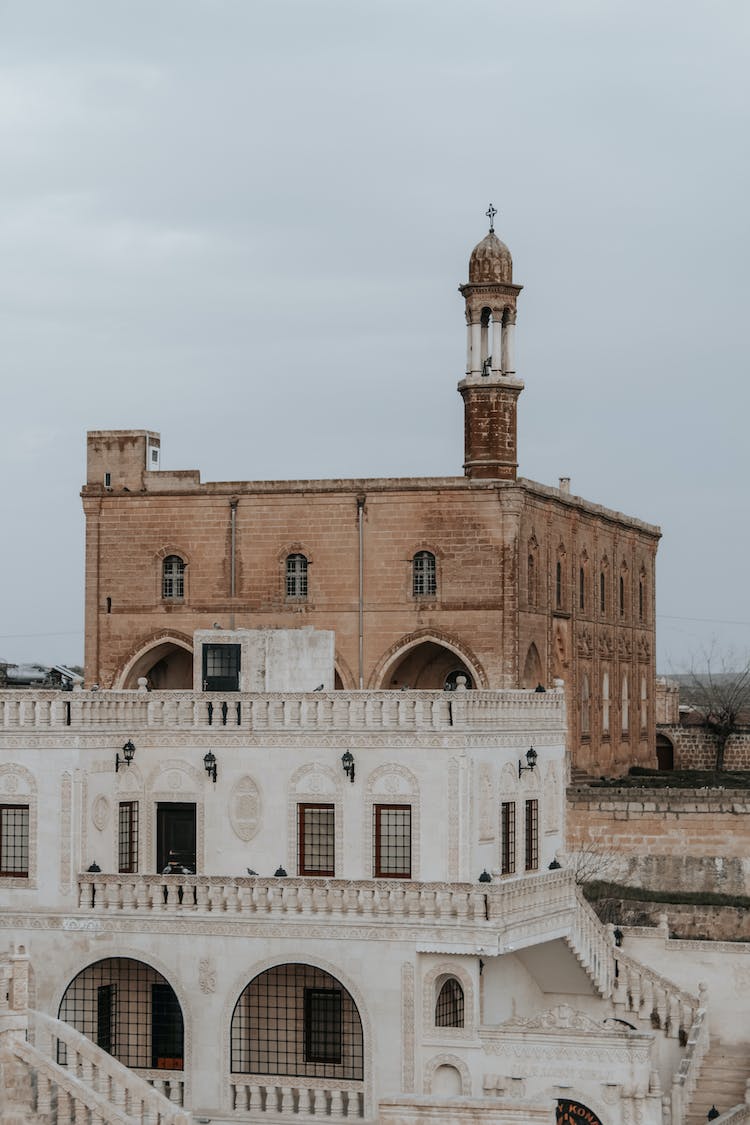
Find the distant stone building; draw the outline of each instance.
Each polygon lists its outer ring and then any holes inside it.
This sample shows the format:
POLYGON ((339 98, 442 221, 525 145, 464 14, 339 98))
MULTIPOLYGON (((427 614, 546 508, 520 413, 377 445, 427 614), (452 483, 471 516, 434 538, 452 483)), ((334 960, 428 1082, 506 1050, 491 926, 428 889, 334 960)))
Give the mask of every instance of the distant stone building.
POLYGON ((469 687, 510 689, 565 682, 574 764, 586 770, 620 772, 634 762, 653 763, 655 737, 654 568, 659 529, 571 495, 568 480, 555 489, 517 477, 516 409, 523 386, 515 369, 514 338, 519 285, 513 283, 510 252, 491 230, 471 253, 468 283, 462 285, 468 333, 466 372, 459 384, 465 415, 464 477, 201 483, 199 471, 160 471, 160 436, 145 430, 89 432, 87 479, 82 493, 86 522, 86 683, 131 688, 144 676, 152 688, 183 688, 192 684, 192 632, 205 627, 286 628, 304 624, 335 631, 335 687, 343 689, 451 688, 463 676, 469 687))

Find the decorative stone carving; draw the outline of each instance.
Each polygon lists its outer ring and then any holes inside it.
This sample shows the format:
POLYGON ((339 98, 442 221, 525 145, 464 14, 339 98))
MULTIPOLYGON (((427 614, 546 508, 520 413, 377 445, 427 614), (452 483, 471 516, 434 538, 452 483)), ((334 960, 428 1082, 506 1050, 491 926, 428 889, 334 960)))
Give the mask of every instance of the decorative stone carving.
POLYGON ((404 962, 402 966, 401 978, 402 1010, 401 1030, 402 1034, 402 1088, 405 1093, 413 1093, 415 1085, 415 1060, 414 1056, 415 1036, 415 999, 414 995, 415 983, 414 968, 412 962, 404 962))
POLYGON ((619 1035, 619 1032, 603 1027, 601 1023, 594 1020, 584 1012, 577 1010, 566 1004, 561 1004, 528 1017, 513 1017, 499 1025, 504 1029, 517 1028, 526 1030, 581 1031, 593 1033, 598 1035, 609 1034, 619 1035))
POLYGON ((61 778, 60 793, 60 890, 65 896, 71 892, 71 826, 72 804, 72 778, 70 772, 64 772, 61 778))
POLYGON ((460 1075, 462 1088, 461 1093, 463 1097, 471 1097, 471 1075, 465 1062, 457 1056, 449 1054, 440 1054, 432 1057, 425 1065, 424 1074, 424 1093, 429 1096, 432 1092, 434 1074, 440 1066, 450 1066, 455 1068, 460 1075))
POLYGON ((103 832, 107 825, 109 820, 110 810, 110 803, 106 796, 100 794, 94 799, 92 810, 92 817, 95 827, 99 832, 103 832))
POLYGON ((250 841, 258 832, 261 821, 261 798, 258 786, 252 777, 244 776, 237 781, 233 787, 229 799, 229 822, 236 836, 243 841, 250 841))
POLYGON ((205 994, 214 993, 216 989, 216 971, 210 959, 208 958, 202 958, 199 962, 199 987, 201 992, 205 994))
POLYGON ((479 770, 478 786, 479 790, 479 836, 480 842, 490 842, 495 839, 494 794, 493 774, 492 767, 487 763, 482 763, 479 770))

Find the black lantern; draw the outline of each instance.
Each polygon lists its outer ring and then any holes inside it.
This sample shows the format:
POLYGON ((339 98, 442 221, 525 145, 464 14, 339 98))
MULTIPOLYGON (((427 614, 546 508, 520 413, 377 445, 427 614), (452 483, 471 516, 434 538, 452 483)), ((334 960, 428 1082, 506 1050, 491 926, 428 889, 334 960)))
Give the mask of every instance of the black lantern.
POLYGON ((711 1121, 719 1117, 721 1115, 714 1104, 711 1108, 707 1114, 707 1120, 711 1121))
POLYGON ((217 780, 217 768, 216 757, 210 749, 204 756, 204 767, 208 775, 215 784, 217 780))
POLYGON ((136 748, 133 742, 129 739, 122 747, 123 757, 121 760, 119 753, 116 753, 115 766, 116 772, 119 772, 120 765, 124 764, 125 766, 129 767, 133 759, 136 748))
POLYGON ((287 876, 287 872, 281 864, 274 873, 274 877, 280 878, 287 876))
POLYGON ((624 935, 622 930, 618 927, 613 930, 613 937, 615 945, 618 949, 622 946, 624 935))
POLYGON ((477 880, 481 883, 491 883, 492 877, 490 873, 485 869, 484 869, 477 880))
POLYGON ((518 765, 519 779, 524 771, 530 771, 534 769, 537 761, 537 753, 532 745, 525 754, 527 765, 523 765, 521 760, 519 759, 518 765))
POLYGON ((347 750, 343 755, 341 761, 345 773, 349 778, 350 782, 354 783, 355 775, 355 764, 353 756, 350 750, 347 750))

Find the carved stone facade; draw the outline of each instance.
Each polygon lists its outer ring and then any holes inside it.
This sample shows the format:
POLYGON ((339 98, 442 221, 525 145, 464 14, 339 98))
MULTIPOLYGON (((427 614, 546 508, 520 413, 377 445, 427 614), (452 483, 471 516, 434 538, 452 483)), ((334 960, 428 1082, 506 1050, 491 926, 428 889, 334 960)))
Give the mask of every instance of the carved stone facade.
POLYGON ((337 686, 344 689, 442 688, 462 675, 470 688, 550 687, 557 677, 566 684, 573 764, 597 773, 624 772, 631 763, 652 763, 655 743, 654 578, 659 529, 569 494, 569 487, 550 488, 516 476, 516 406, 524 384, 516 376, 512 342, 520 286, 513 284, 511 254, 492 232, 474 252, 465 297, 468 342, 466 372, 459 386, 465 405, 465 473, 464 477, 201 483, 199 471, 159 471, 160 435, 144 431, 100 431, 89 433, 87 479, 82 492, 87 530, 86 575, 86 682, 133 690, 144 677, 152 688, 192 688, 192 634, 208 621, 224 628, 315 628, 335 631, 337 686), (179 583, 171 578, 171 566, 179 565, 179 583))

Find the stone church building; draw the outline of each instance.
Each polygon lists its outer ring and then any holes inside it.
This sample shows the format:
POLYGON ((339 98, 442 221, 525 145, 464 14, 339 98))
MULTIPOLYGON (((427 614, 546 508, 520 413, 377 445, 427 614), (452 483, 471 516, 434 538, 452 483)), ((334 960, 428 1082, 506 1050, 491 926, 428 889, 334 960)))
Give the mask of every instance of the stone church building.
MULTIPOLYGON (((467 368, 458 386, 465 412, 464 476, 438 478, 201 482, 198 470, 160 471, 160 435, 146 431, 97 431, 88 434, 87 480, 82 492, 86 521, 86 683, 132 689, 145 676, 151 689, 187 688, 193 683, 193 631, 205 628, 289 628, 308 626, 336 632, 335 682, 326 689, 439 689, 465 682, 469 688, 514 689, 565 683, 574 765, 595 772, 622 772, 632 763, 653 761, 655 740, 654 568, 659 529, 571 495, 566 479, 555 489, 517 476, 516 413, 522 386, 513 355, 519 285, 513 282, 511 253, 491 229, 470 254, 468 283, 461 285, 467 324, 467 368)), ((226 689, 232 669, 205 669, 226 689)))

